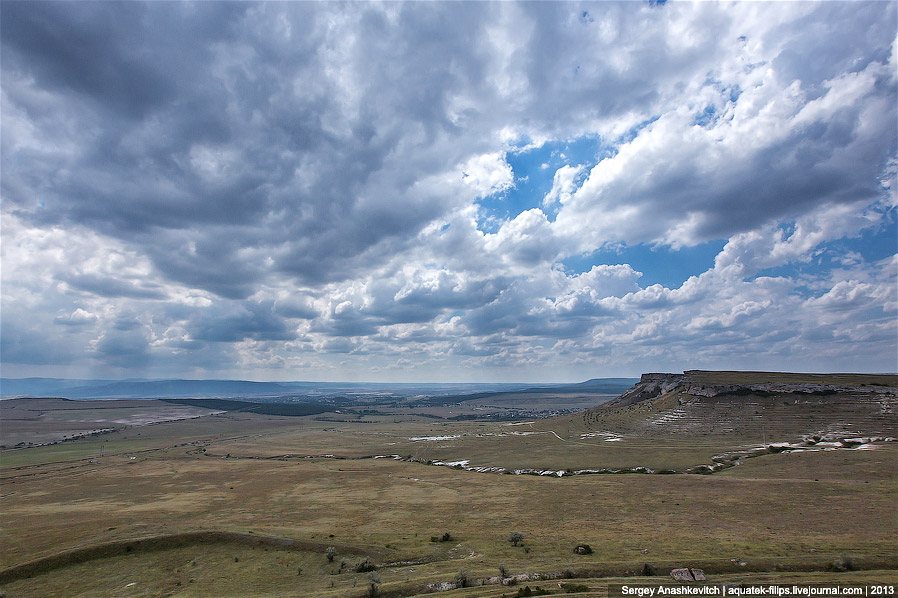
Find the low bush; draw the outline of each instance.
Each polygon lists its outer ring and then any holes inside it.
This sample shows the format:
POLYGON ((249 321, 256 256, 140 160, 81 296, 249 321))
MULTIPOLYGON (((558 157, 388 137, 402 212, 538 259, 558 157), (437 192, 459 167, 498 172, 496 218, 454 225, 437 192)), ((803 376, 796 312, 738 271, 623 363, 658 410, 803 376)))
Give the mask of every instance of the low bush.
POLYGON ((567 583, 563 583, 559 586, 567 593, 577 593, 586 592, 590 591, 588 586, 581 584, 567 583))
POLYGON ((839 572, 854 571, 856 568, 851 557, 843 554, 836 558, 832 564, 830 568, 834 571, 839 572))
POLYGON ((430 541, 433 542, 449 542, 455 540, 449 532, 445 532, 442 536, 431 536, 430 541))
POLYGON ((517 592, 514 596, 516 598, 522 598, 534 596, 538 596, 551 595, 551 592, 542 588, 539 586, 535 586, 533 589, 528 586, 522 587, 524 588, 519 588, 517 592))
POLYGON ((369 557, 365 557, 364 559, 357 564, 355 568, 356 572, 361 573, 370 572, 376 570, 376 564, 372 563, 369 557))

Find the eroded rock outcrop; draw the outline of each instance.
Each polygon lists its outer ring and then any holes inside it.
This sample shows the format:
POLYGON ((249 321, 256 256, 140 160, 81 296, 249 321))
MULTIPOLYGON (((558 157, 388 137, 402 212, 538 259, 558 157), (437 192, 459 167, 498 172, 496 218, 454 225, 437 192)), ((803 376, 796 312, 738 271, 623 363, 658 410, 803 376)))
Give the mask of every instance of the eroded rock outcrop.
POLYGON ((621 394, 619 397, 605 405, 625 406, 638 403, 655 398, 672 391, 683 385, 686 374, 658 373, 646 373, 641 376, 640 382, 630 389, 621 394))
POLYGON ((702 379, 707 372, 699 370, 687 370, 683 374, 665 373, 647 373, 642 375, 639 383, 605 405, 622 407, 653 399, 673 391, 694 397, 711 398, 726 395, 778 395, 787 394, 822 395, 840 393, 859 393, 887 398, 895 398, 898 394, 898 390, 895 386, 830 384, 807 382, 770 382, 748 383, 710 383, 702 379))

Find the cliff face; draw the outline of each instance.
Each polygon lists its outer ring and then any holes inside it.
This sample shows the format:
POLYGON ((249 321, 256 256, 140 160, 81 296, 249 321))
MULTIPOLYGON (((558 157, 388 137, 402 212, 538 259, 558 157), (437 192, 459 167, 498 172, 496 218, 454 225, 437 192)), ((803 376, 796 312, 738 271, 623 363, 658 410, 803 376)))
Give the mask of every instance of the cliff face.
POLYGON ((735 395, 754 394, 758 395, 787 394, 808 394, 857 393, 898 396, 898 386, 834 384, 817 382, 777 381, 728 383, 714 382, 707 382, 708 372, 697 370, 689 370, 682 374, 666 373, 647 373, 642 375, 639 383, 615 399, 604 404, 606 406, 625 406, 653 399, 667 393, 674 391, 687 395, 710 398, 722 395, 735 395))
POLYGON ((640 382, 630 389, 626 391, 617 398, 604 405, 625 406, 652 399, 681 387, 685 378, 685 374, 661 373, 646 373, 641 376, 640 382))

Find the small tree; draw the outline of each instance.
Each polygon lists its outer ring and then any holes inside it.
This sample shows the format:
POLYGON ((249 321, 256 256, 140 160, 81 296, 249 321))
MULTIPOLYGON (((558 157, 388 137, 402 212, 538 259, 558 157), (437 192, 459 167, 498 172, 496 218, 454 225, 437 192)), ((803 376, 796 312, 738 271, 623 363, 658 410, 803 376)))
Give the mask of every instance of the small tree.
POLYGON ((336 555, 336 550, 334 546, 328 546, 325 553, 327 558, 328 562, 333 562, 336 555))
POLYGON ((381 582, 381 579, 379 575, 376 571, 372 571, 368 573, 368 584, 367 595, 371 598, 378 596, 379 592, 378 586, 381 582))
POLYGON ((461 568, 455 576, 454 582, 455 580, 456 587, 463 588, 467 587, 470 581, 470 577, 466 568, 461 568))
POLYGON ((509 536, 508 541, 512 543, 513 546, 517 546, 522 543, 525 537, 522 533, 518 532, 511 532, 509 536))
POLYGON ((506 578, 508 577, 508 570, 505 564, 500 564, 498 568, 501 577, 506 578))

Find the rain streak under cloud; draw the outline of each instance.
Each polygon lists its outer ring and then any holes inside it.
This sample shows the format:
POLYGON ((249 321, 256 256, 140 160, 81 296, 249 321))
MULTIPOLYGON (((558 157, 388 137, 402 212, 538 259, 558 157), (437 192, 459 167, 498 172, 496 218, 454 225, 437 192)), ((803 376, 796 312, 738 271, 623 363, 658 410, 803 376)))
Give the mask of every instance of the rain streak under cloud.
POLYGON ((156 377, 416 381, 563 381, 689 368, 830 371, 895 371, 898 273, 896 218, 896 6, 895 2, 683 3, 214 3, 5 2, 2 7, 2 359, 3 376, 156 377))

